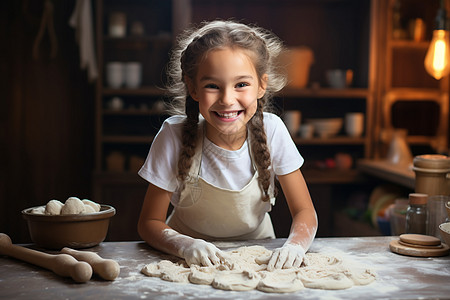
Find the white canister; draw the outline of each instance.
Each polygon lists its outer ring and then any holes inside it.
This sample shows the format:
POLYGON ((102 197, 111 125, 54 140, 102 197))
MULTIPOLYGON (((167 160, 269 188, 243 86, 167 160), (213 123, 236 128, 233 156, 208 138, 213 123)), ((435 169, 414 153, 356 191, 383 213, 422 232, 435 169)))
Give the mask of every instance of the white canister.
POLYGON ((106 64, 106 80, 109 87, 114 88, 119 88, 123 85, 124 81, 124 64, 120 62, 110 62, 106 64))
POLYGON ((292 110, 294 111, 286 111, 283 116, 283 119, 289 132, 291 136, 295 136, 299 133, 298 132, 301 122, 301 113, 300 111, 296 111, 292 110))
POLYGON ((364 114, 355 112, 356 113, 347 113, 345 116, 345 130, 348 136, 353 137, 360 137, 362 134, 364 130, 364 114))
POLYGON ((126 36, 126 14, 121 12, 111 12, 109 16, 109 26, 108 30, 109 36, 117 38, 121 38, 126 36))
POLYGON ((126 87, 131 88, 136 88, 140 86, 141 85, 142 77, 142 64, 138 62, 129 62, 125 64, 125 68, 124 72, 125 82, 126 87))

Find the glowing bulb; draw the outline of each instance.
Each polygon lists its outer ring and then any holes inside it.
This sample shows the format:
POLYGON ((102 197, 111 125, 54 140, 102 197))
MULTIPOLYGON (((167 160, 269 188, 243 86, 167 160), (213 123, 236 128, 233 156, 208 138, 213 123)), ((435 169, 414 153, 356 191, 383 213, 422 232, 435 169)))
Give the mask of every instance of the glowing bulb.
POLYGON ((438 80, 445 76, 449 74, 450 70, 450 62, 449 35, 448 31, 444 30, 433 30, 433 37, 426 55, 424 63, 425 68, 428 73, 436 79, 438 80))

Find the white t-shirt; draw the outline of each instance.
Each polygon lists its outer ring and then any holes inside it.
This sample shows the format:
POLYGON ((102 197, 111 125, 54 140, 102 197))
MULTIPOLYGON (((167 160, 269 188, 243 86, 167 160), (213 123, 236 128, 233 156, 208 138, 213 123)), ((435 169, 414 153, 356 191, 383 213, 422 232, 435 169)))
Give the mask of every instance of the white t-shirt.
MULTIPOLYGON (((165 120, 153 142, 146 160, 138 174, 147 181, 167 191, 176 193, 179 183, 177 177, 178 161, 181 145, 182 123, 186 116, 173 116, 165 120)), ((233 190, 240 190, 250 181, 254 173, 247 140, 239 150, 232 151, 221 148, 204 137, 200 176, 205 180, 221 188, 233 190)), ((304 161, 283 122, 279 117, 271 113, 264 113, 264 124, 271 157, 271 168, 272 182, 275 175, 283 175, 288 174, 300 168, 304 161)), ((174 195, 171 200, 178 199, 178 195, 174 195)))

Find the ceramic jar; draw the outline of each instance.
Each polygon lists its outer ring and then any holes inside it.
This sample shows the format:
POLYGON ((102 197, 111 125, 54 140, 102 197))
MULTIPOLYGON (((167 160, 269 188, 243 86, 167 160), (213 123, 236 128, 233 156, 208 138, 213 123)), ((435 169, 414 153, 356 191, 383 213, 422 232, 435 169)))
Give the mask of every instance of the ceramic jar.
POLYGON ((425 155, 416 156, 413 160, 413 169, 416 175, 415 186, 415 193, 423 193, 430 196, 437 195, 450 195, 450 157, 443 155, 434 155, 431 154, 425 155))

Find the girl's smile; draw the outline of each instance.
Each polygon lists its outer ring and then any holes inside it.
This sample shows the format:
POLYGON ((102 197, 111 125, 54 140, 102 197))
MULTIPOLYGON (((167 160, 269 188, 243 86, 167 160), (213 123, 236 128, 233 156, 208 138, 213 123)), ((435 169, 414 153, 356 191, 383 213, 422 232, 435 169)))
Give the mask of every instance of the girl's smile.
POLYGON ((246 125, 256 112, 257 104, 257 99, 262 97, 265 93, 266 81, 266 75, 261 79, 258 77, 252 61, 249 55, 246 51, 241 49, 224 48, 210 51, 200 61, 196 78, 192 81, 187 79, 189 91, 193 99, 199 102, 199 108, 200 112, 207 122, 206 125, 206 135, 212 142, 221 147, 226 149, 233 150, 239 149, 245 140, 246 136, 246 125))

